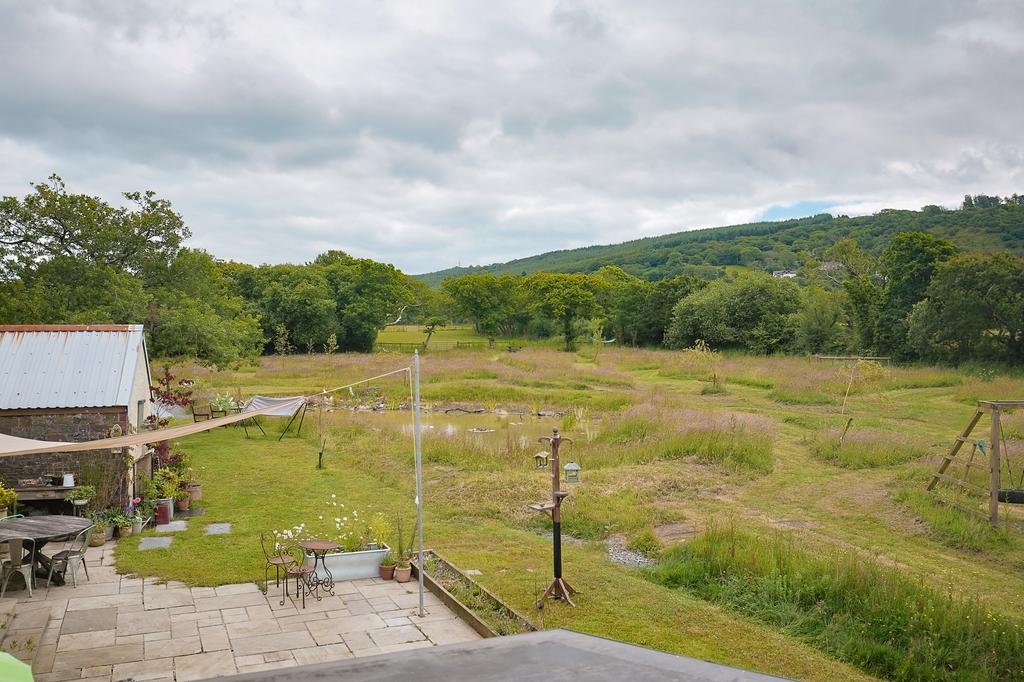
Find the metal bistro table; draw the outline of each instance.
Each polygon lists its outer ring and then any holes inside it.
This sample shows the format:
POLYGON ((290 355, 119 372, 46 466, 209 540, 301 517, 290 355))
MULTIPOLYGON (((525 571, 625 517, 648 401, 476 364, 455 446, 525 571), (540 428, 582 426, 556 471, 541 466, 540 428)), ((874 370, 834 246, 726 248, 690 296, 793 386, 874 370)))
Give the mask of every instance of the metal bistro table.
POLYGON ((333 596, 334 583, 332 575, 326 564, 325 557, 328 552, 340 550, 341 546, 336 542, 325 540, 307 540, 299 543, 299 547, 309 554, 314 555, 313 573, 308 582, 308 594, 314 595, 319 602, 322 598, 320 592, 321 588, 328 594, 333 596), (322 567, 325 577, 319 577, 316 571, 318 565, 322 567))
POLYGON ((52 515, 8 519, 0 522, 0 542, 28 538, 34 539, 36 544, 34 555, 31 559, 34 572, 36 562, 48 573, 50 568, 50 559, 40 551, 49 542, 68 538, 76 534, 93 524, 90 519, 72 516, 52 515))

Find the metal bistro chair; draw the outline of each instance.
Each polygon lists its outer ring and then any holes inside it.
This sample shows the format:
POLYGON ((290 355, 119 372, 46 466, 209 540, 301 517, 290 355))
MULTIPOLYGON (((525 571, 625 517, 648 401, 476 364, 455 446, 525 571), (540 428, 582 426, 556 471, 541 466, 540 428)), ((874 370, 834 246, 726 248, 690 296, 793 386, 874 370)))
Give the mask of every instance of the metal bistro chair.
MULTIPOLYGON (((260 544, 266 560, 264 588, 263 591, 266 595, 269 588, 269 569, 274 566, 275 572, 275 586, 280 586, 281 575, 281 571, 296 562, 294 557, 278 548, 276 540, 272 538, 268 538, 265 533, 261 532, 259 536, 260 544), (268 551, 268 542, 272 542, 273 552, 268 551)), ((287 572, 284 576, 287 582, 287 572)))
POLYGON ((70 546, 54 554, 51 558, 50 570, 47 579, 47 586, 49 586, 56 568, 59 563, 66 580, 67 570, 71 570, 73 587, 77 588, 77 571, 79 564, 83 567, 87 580, 91 580, 88 571, 85 556, 88 545, 89 537, 95 527, 91 525, 74 536, 70 546))
POLYGON ((0 582, 0 600, 4 596, 11 577, 15 573, 21 573, 24 578, 30 599, 32 595, 32 588, 35 581, 34 570, 36 551, 36 541, 32 538, 25 537, 23 538, 12 538, 8 540, 10 551, 10 559, 4 560, 0 572, 1 577, 0 582), (24 555, 27 549, 28 555, 24 555))
POLYGON ((285 605, 285 597, 288 593, 288 578, 294 576, 296 584, 296 591, 295 596, 297 600, 301 592, 303 610, 305 607, 306 597, 311 591, 310 580, 315 571, 315 567, 304 564, 305 550, 296 545, 285 550, 285 554, 293 558, 295 563, 286 567, 285 585, 282 594, 281 606, 285 605))
MULTIPOLYGON (((7 543, 0 543, 0 565, 8 558, 9 558, 8 553, 7 543)), ((6 516, 0 517, 0 522, 6 521, 11 519, 24 518, 23 514, 18 513, 16 514, 11 514, 6 516)))

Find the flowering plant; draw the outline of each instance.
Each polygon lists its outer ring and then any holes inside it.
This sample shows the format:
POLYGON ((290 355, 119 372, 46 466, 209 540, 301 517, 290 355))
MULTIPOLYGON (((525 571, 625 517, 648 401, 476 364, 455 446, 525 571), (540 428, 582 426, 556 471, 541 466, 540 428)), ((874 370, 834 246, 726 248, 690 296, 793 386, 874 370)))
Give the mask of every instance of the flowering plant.
POLYGON ((129 502, 124 511, 125 516, 134 520, 141 520, 142 517, 140 507, 142 501, 142 497, 134 497, 129 502))
POLYGON ((361 525, 360 512, 355 509, 348 510, 345 504, 337 501, 337 496, 333 494, 326 502, 327 514, 319 514, 316 522, 310 527, 305 523, 281 530, 272 530, 276 548, 280 550, 287 546, 296 544, 304 540, 315 539, 329 539, 337 541, 344 552, 354 552, 364 550, 370 542, 374 541, 374 537, 369 527, 361 525))
POLYGON ((222 395, 218 394, 210 401, 211 409, 215 411, 224 412, 232 411, 239 406, 234 397, 229 394, 222 395))

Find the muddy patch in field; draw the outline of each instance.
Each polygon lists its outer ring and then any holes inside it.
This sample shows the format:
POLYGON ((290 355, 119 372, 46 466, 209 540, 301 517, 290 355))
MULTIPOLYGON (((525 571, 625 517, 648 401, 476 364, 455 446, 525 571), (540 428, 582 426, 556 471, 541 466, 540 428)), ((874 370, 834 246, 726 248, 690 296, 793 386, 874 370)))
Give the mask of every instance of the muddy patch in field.
POLYGON ((697 532, 696 528, 690 524, 684 523, 674 523, 654 527, 654 532, 656 536, 662 544, 667 545, 687 541, 696 536, 697 532))

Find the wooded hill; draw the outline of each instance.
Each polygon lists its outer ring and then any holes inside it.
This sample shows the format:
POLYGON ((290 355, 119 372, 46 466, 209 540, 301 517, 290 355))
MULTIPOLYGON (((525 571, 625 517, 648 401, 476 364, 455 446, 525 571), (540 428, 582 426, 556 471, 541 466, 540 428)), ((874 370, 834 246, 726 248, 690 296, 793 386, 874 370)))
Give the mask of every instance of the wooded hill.
POLYGON ((712 279, 723 276, 725 266, 744 266, 765 271, 792 269, 800 265, 802 252, 808 252, 820 259, 828 247, 841 239, 852 238, 866 251, 878 256, 893 235, 908 231, 922 231, 948 240, 964 251, 1024 253, 1024 198, 1016 194, 1003 200, 983 195, 966 197, 961 209, 950 210, 937 206, 927 206, 918 211, 887 209, 870 216, 852 217, 821 214, 805 218, 693 230, 615 244, 556 251, 488 266, 458 267, 415 276, 433 286, 439 285, 445 278, 475 272, 488 272, 496 274, 527 274, 535 272, 572 273, 592 273, 607 265, 615 265, 638 277, 652 281, 683 275, 712 279))

